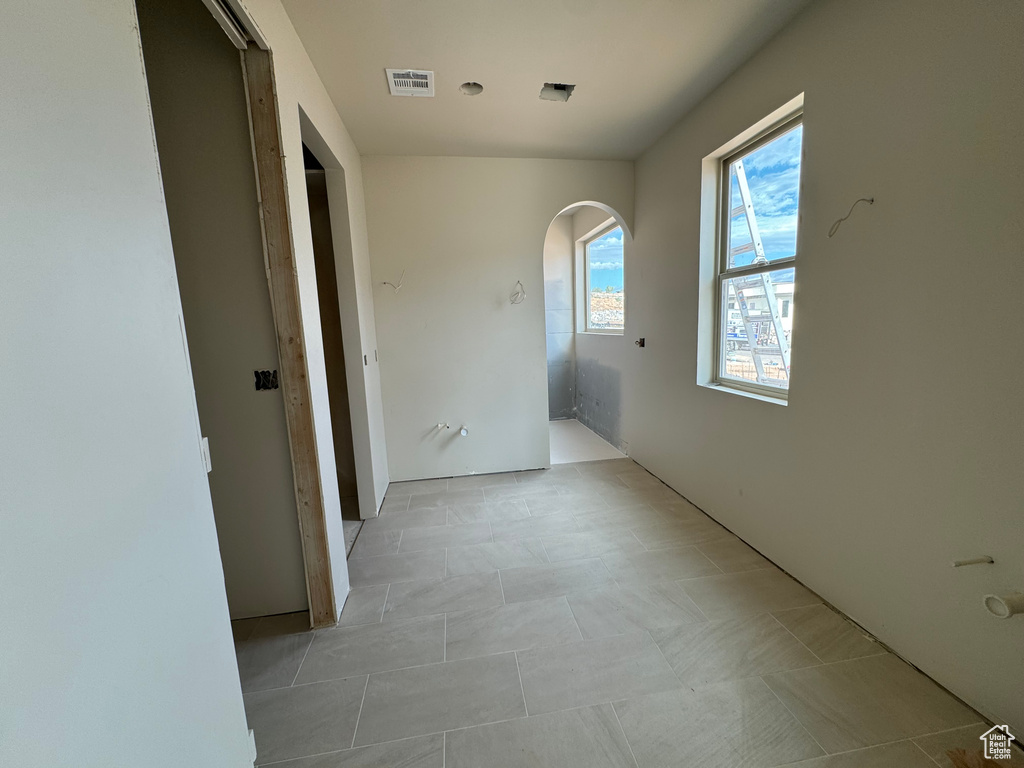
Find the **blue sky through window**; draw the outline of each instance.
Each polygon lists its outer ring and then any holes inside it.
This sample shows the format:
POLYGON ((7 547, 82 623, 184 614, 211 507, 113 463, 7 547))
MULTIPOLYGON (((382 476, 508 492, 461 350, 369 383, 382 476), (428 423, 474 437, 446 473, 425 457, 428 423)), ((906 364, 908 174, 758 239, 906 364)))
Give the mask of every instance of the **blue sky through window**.
POLYGON ((614 291, 621 291, 623 287, 624 274, 623 269, 623 234, 621 228, 617 227, 589 244, 589 284, 591 291, 604 290, 609 287, 614 291))
MULTIPOLYGON (((741 158, 744 166, 753 204, 756 219, 767 259, 771 261, 794 256, 796 252, 802 137, 802 124, 741 158)), ((745 215, 739 214, 730 220, 730 245, 734 247, 751 242, 745 215)), ((733 209, 742 204, 735 168, 730 167, 730 204, 733 209)), ((755 255, 752 251, 732 257, 732 266, 745 266, 753 263, 755 255)))

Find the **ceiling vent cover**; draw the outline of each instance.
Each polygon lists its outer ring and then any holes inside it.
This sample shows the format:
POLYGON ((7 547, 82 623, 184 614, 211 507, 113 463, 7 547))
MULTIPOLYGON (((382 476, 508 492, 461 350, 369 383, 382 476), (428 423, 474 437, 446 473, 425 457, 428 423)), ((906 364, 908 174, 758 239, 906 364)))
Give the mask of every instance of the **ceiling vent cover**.
POLYGON ((386 69, 389 87, 392 96, 434 97, 434 71, 429 71, 402 69, 386 69))

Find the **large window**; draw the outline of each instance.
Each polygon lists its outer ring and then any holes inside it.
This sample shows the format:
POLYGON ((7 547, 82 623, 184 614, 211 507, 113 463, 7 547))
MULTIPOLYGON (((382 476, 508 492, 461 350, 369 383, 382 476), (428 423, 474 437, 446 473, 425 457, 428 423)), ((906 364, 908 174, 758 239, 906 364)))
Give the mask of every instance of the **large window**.
POLYGON ((716 327, 717 383, 783 398, 790 382, 792 337, 795 309, 793 301, 796 267, 802 137, 802 118, 798 116, 760 135, 720 161, 721 197, 719 208, 719 245, 717 276, 718 321, 716 327))
POLYGON ((585 241, 584 250, 584 330, 590 332, 622 334, 624 330, 624 256, 623 233, 621 227, 614 226, 585 241))

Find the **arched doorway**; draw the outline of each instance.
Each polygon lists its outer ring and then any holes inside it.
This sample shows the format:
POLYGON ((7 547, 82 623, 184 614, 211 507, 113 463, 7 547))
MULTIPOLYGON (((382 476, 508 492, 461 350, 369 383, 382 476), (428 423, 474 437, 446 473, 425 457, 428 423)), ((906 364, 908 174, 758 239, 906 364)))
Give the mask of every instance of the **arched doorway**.
POLYGON ((621 408, 621 366, 614 364, 625 353, 625 266, 632 234, 626 221, 614 208, 596 201, 581 201, 560 210, 548 225, 544 245, 545 323, 552 463, 619 458, 626 448, 620 432, 621 408))

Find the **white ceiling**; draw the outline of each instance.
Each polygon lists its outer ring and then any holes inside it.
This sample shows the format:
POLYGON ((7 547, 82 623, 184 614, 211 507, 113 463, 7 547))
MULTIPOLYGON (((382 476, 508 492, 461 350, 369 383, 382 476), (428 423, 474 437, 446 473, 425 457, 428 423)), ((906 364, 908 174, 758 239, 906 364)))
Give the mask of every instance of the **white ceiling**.
POLYGON ((768 40, 809 0, 282 0, 285 7, 361 154, 440 155, 606 159, 633 159, 768 40), (390 97, 384 68, 416 68, 436 71, 435 98, 390 97), (544 82, 572 83, 578 86, 567 103, 543 101, 537 97, 544 82), (464 81, 477 81, 485 87, 479 96, 464 96, 458 88, 464 81))

